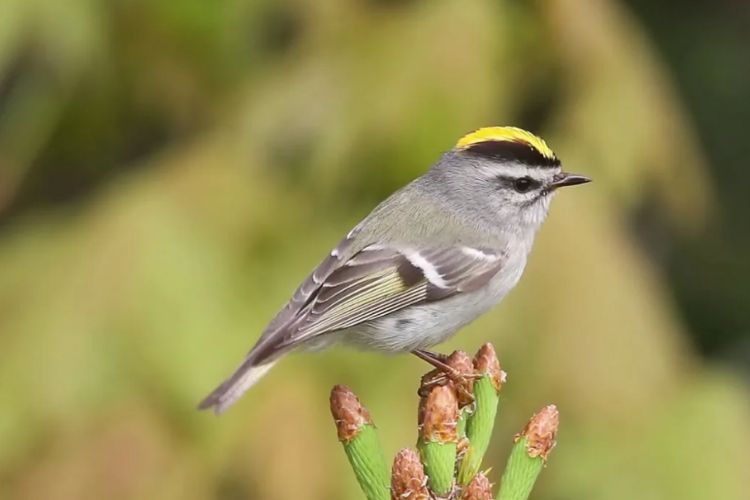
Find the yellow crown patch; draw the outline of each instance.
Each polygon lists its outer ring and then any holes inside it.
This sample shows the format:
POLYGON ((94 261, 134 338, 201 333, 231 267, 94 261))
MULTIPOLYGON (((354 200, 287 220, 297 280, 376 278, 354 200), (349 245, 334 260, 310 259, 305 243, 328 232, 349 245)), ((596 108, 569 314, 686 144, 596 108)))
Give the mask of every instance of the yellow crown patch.
POLYGON ((492 141, 501 141, 525 144, 539 152, 544 157, 550 160, 556 159, 555 154, 543 139, 525 130, 515 127, 484 127, 470 133, 461 138, 457 143, 455 148, 460 149, 466 149, 477 143, 492 141))

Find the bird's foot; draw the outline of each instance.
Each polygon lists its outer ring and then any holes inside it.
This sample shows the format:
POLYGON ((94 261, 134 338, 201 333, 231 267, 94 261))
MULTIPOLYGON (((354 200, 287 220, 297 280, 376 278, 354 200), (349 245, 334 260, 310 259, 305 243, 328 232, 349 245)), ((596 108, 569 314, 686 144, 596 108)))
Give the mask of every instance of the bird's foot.
POLYGON ((475 372, 471 360, 465 352, 457 351, 449 356, 424 350, 416 350, 412 353, 437 368, 429 372, 423 377, 418 393, 422 397, 426 397, 433 388, 452 382, 456 389, 462 407, 474 402, 473 389, 473 382, 481 376, 475 372))

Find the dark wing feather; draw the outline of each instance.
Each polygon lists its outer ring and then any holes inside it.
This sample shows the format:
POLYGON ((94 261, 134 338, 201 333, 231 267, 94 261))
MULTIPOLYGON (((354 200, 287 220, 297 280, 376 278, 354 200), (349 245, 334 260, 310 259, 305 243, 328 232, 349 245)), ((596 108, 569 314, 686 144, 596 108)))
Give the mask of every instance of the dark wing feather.
POLYGON ((343 257, 351 247, 360 227, 355 227, 329 254, 313 272, 304 280, 284 307, 274 318, 265 329, 258 341, 248 354, 247 360, 255 363, 267 358, 276 350, 276 346, 283 340, 289 330, 290 325, 297 320, 310 299, 318 292, 321 286, 334 270, 346 263, 343 257))
POLYGON ((418 260, 423 259, 433 267, 437 277, 432 277, 428 293, 428 300, 439 300, 459 293, 473 291, 482 287, 496 274, 505 262, 505 251, 482 249, 464 246, 427 249, 420 251, 418 260))

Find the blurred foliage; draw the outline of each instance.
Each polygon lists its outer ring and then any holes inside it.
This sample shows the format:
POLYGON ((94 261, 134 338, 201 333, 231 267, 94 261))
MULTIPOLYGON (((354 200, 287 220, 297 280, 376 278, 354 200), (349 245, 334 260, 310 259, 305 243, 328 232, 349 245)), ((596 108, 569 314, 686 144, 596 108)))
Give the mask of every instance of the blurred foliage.
MULTIPOLYGON (((547 138, 569 168, 595 177, 592 187, 560 195, 539 238, 525 278, 506 301, 442 348, 446 350, 493 340, 511 381, 505 397, 513 401, 496 435, 510 435, 542 401, 556 400, 566 424, 553 466, 540 482, 537 498, 748 498, 744 457, 750 444, 748 384, 722 365, 695 357, 669 284, 631 225, 642 211, 689 242, 715 223, 725 200, 711 189, 713 177, 677 91, 637 20, 615 0, 481 1, 188 1, 2 0, 0 7, 0 385, 0 498, 353 499, 358 489, 331 435, 325 402, 328 386, 350 384, 378 415, 387 455, 411 438, 412 426, 403 424, 418 397, 401 383, 425 368, 413 357, 387 357, 344 350, 289 358, 221 420, 193 411, 198 400, 234 366, 300 279, 375 202, 422 171, 461 134, 485 124, 515 124, 533 129, 547 138)), ((509 443, 495 442, 488 460, 500 464, 509 443)))
POLYGON ((655 41, 664 53, 681 84, 680 92, 695 117, 701 141, 712 160, 712 177, 720 195, 717 199, 719 215, 700 232, 692 234, 673 233, 667 224, 645 211, 638 224, 652 256, 663 264, 674 284, 675 296, 699 346, 707 353, 730 359, 747 369, 750 365, 750 289, 747 285, 750 280, 750 226, 747 222, 748 210, 747 193, 750 177, 747 161, 750 156, 750 143, 746 139, 746 125, 750 119, 750 100, 746 97, 750 86, 750 60, 747 56, 747 48, 750 44, 750 3, 736 0, 690 2, 629 0, 650 28, 655 41))

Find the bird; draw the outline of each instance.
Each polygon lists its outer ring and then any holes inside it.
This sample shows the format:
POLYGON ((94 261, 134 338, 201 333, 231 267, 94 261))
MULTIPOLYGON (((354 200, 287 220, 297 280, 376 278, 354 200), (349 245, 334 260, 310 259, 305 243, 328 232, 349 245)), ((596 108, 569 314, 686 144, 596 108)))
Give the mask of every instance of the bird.
POLYGON ((548 214, 551 200, 559 188, 591 182, 589 177, 565 172, 559 159, 543 139, 525 129, 509 126, 482 127, 461 137, 453 148, 442 154, 429 170, 385 199, 344 237, 301 284, 263 332, 238 368, 197 406, 200 410, 210 409, 221 415, 282 358, 291 351, 323 349, 338 344, 390 353, 409 352, 445 370, 444 357, 429 350, 499 303, 521 278, 536 235, 548 214))

